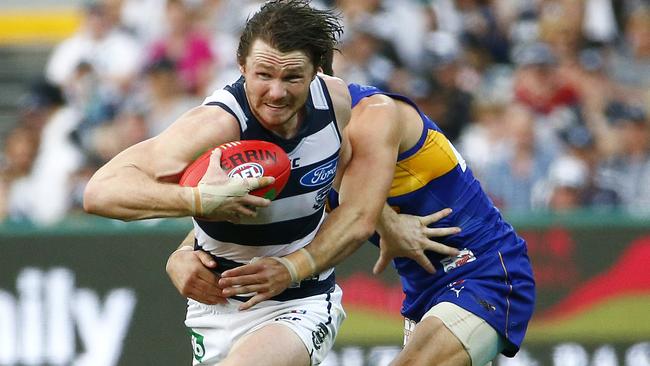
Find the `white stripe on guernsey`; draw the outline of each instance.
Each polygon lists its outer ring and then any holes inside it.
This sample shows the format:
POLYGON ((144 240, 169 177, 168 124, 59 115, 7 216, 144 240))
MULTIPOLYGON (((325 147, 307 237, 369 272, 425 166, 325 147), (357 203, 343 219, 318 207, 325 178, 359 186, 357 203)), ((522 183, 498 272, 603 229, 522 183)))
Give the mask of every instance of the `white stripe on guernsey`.
POLYGON ((232 94, 226 90, 220 89, 213 92, 211 96, 206 97, 203 103, 204 105, 213 102, 220 102, 224 104, 229 107, 236 116, 238 120, 241 127, 242 132, 247 129, 247 118, 238 102, 232 94))
POLYGON ((312 207, 317 203, 318 190, 303 194, 274 200, 269 207, 257 209, 257 217, 250 219, 243 219, 242 224, 254 225, 263 224, 269 224, 296 219, 300 219, 313 214, 318 210, 312 207))
POLYGON ((327 110, 328 108, 327 100, 325 96, 325 92, 319 78, 315 77, 313 81, 311 82, 310 87, 311 94, 313 103, 315 108, 321 110, 327 110))
POLYGON ((338 135, 335 123, 331 122, 325 127, 316 133, 309 136, 301 140, 294 150, 287 154, 293 162, 296 158, 300 159, 294 162, 298 165, 295 167, 302 167, 316 163, 326 163, 324 159, 334 154, 338 151, 341 142, 338 135))

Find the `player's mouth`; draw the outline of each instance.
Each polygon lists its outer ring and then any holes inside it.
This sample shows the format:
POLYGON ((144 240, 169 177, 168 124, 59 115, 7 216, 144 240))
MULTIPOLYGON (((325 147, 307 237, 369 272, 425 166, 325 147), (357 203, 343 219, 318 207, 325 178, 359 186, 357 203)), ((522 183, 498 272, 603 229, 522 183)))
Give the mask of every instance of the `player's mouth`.
POLYGON ((280 105, 265 103, 266 104, 264 105, 273 110, 280 110, 285 108, 289 105, 285 104, 280 105))

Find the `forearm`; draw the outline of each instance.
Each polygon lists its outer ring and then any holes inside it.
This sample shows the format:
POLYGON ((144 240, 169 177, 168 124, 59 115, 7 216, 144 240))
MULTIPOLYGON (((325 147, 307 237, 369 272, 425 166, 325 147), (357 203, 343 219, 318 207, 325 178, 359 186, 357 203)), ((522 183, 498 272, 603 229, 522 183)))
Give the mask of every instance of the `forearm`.
POLYGON ((386 203, 385 203, 382 208, 381 214, 378 220, 377 225, 377 232, 382 235, 391 229, 397 223, 399 218, 397 212, 386 203))
POLYGON ((300 252, 295 252, 285 257, 295 265, 297 274, 300 280, 307 278, 314 274, 319 273, 338 264, 353 253, 373 234, 377 216, 372 210, 348 208, 343 205, 333 211, 327 218, 313 241, 305 247, 308 253, 300 252), (313 260, 313 267, 310 260, 309 255, 313 260))
POLYGON ((190 187, 182 187, 176 184, 160 182, 135 166, 128 164, 123 164, 116 166, 112 166, 100 171, 92 178, 87 187, 84 196, 84 207, 87 212, 103 216, 125 220, 135 220, 162 217, 174 217, 191 216, 193 212, 193 193, 190 187))

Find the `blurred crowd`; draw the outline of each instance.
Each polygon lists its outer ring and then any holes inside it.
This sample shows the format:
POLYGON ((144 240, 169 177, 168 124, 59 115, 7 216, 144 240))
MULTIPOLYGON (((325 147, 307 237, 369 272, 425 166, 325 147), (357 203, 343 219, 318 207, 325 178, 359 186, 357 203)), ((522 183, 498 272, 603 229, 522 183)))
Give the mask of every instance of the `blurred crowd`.
MULTIPOLYGON (((650 4, 645 0, 324 0, 311 2, 314 6, 339 8, 346 28, 334 65, 335 74, 348 82, 369 84, 412 97, 439 125, 468 162, 497 206, 508 214, 541 211, 563 212, 575 210, 623 211, 650 216, 650 4)), ((238 37, 248 15, 260 6, 261 1, 241 0, 95 0, 84 3, 82 27, 53 48, 41 79, 34 81, 21 103, 20 117, 4 141, 0 164, 0 219, 31 222, 44 225, 56 223, 70 213, 80 211, 84 184, 97 168, 126 147, 160 133, 180 115, 200 103, 213 90, 235 81, 240 76, 235 57, 238 37)))

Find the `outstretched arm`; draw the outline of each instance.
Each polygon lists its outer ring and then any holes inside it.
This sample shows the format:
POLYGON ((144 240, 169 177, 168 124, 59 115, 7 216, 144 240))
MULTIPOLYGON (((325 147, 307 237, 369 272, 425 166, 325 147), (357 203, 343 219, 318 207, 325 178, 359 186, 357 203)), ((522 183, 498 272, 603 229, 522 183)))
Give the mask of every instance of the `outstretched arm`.
POLYGON ((123 151, 96 172, 90 180, 84 193, 84 208, 90 213, 125 220, 135 220, 158 217, 196 216, 199 212, 203 217, 215 219, 225 219, 236 214, 251 215, 250 210, 246 210, 245 206, 268 206, 268 200, 246 194, 251 190, 268 183, 268 179, 229 180, 221 170, 218 156, 207 172, 203 184, 197 188, 181 187, 177 183, 185 167, 202 152, 223 143, 239 139, 239 131, 235 119, 220 108, 203 106, 196 108, 186 113, 160 135, 132 146, 123 151))

